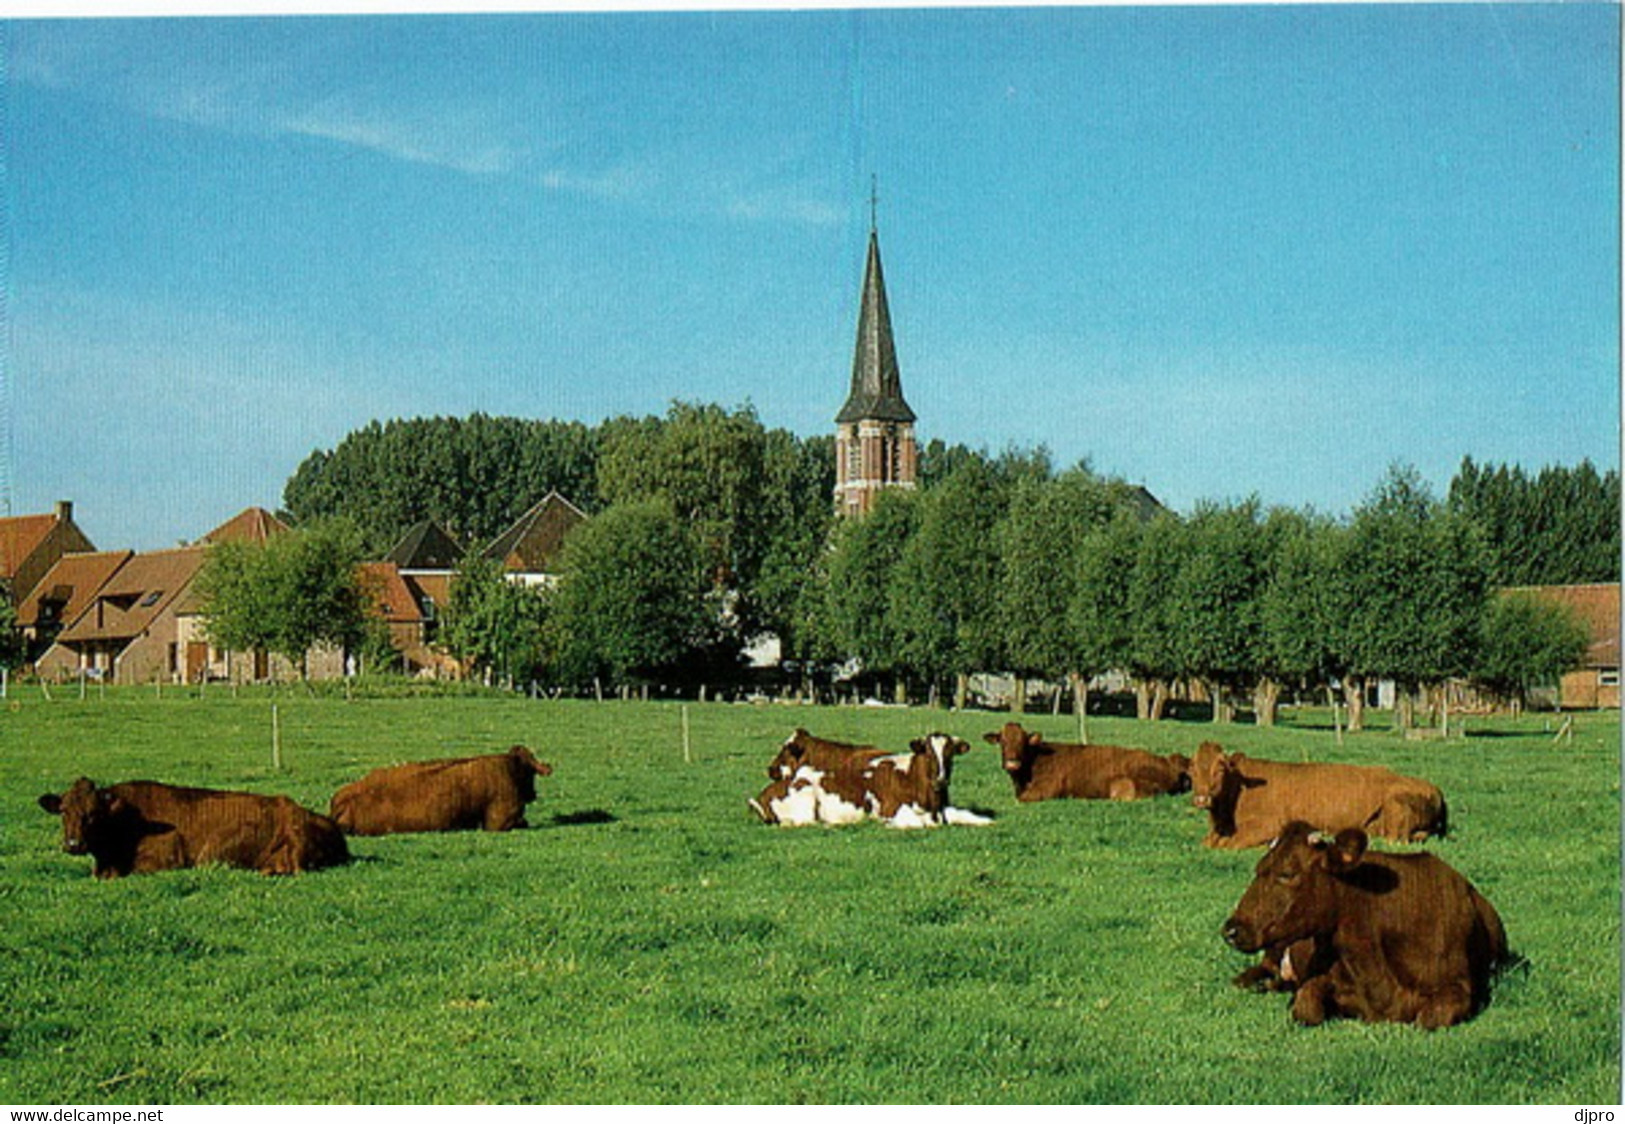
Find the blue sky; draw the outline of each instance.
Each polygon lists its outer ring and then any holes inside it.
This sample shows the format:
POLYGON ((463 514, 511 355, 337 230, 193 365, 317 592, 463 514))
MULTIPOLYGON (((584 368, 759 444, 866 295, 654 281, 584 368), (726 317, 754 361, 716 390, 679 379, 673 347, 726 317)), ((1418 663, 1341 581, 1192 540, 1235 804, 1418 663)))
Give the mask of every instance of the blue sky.
POLYGON ((663 412, 674 398, 754 406, 765 423, 806 435, 831 432, 848 383, 873 175, 879 179, 879 229, 904 386, 922 436, 991 449, 1035 446, 1146 485, 1172 507, 1243 496, 1344 514, 1398 461, 1414 464, 1441 494, 1461 460, 1616 465, 1620 453, 1619 8, 1615 4, 969 9, 23 20, 5 25, 11 508, 18 515, 68 497, 97 546, 151 548, 198 536, 250 503, 273 507, 300 460, 374 418, 485 413, 580 419, 663 412))

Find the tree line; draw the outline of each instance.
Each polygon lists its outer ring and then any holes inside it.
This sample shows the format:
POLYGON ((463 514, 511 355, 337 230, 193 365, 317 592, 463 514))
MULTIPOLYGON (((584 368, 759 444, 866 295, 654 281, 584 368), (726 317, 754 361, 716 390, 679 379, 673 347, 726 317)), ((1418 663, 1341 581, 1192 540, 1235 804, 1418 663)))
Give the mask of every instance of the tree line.
POLYGON ((306 460, 286 485, 285 508, 296 523, 349 522, 351 550, 381 554, 418 519, 432 518, 473 545, 493 538, 548 490, 557 489, 594 517, 570 535, 553 590, 519 588, 470 555, 446 611, 439 642, 475 671, 575 688, 595 682, 691 686, 737 678, 742 650, 765 633, 779 637, 784 657, 811 679, 840 667, 870 691, 963 704, 977 672, 1068 684, 1082 698, 1093 678, 1112 670, 1129 676, 1141 715, 1159 717, 1177 689, 1196 686, 1221 721, 1243 706, 1270 723, 1284 693, 1321 698, 1337 684, 1357 726, 1368 682, 1394 680, 1405 722, 1415 701, 1461 678, 1512 700, 1578 662, 1585 630, 1548 604, 1494 593, 1505 586, 1619 580, 1619 476, 1582 464, 1538 473, 1466 460, 1441 500, 1411 468, 1396 465, 1349 516, 1265 507, 1258 499, 1201 505, 1184 517, 1162 509, 1142 490, 1079 465, 1056 471, 1046 450, 975 451, 934 441, 922 450, 920 488, 889 491, 866 519, 834 519, 832 440, 763 427, 751 409, 676 402, 663 417, 614 418, 598 426, 477 416, 374 423, 306 460))

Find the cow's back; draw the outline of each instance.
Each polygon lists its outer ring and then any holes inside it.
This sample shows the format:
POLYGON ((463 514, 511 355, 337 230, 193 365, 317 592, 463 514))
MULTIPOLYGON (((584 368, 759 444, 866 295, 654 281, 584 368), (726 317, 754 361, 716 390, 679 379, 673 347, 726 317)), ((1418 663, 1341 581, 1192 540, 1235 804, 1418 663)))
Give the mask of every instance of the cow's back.
POLYGON ((1033 748, 1028 785, 1018 798, 1025 800, 1060 798, 1098 799, 1130 799, 1174 790, 1179 782, 1176 768, 1165 759, 1144 750, 1106 745, 1045 742, 1033 748))
POLYGON ((1226 809, 1234 821, 1234 837, 1225 841, 1234 846, 1253 846, 1273 840, 1289 822, 1300 819, 1329 834, 1354 826, 1386 838, 1404 841, 1418 839, 1442 827, 1443 799, 1434 785, 1401 775, 1385 767, 1346 764, 1279 762, 1248 757, 1239 761, 1240 783, 1234 791, 1232 808, 1226 809))
MULTIPOLYGON (((522 817, 524 796, 515 777, 515 759, 511 754, 403 764, 376 769, 334 793, 329 814, 346 834, 369 835, 475 829, 484 827, 493 804, 515 812, 501 816, 503 830, 522 817)), ((533 784, 528 795, 534 796, 533 784)))
POLYGON ((138 813, 144 823, 133 851, 132 873, 217 864, 281 874, 334 865, 348 860, 348 849, 336 824, 328 818, 309 811, 287 797, 174 786, 140 780, 113 785, 108 791, 138 813))

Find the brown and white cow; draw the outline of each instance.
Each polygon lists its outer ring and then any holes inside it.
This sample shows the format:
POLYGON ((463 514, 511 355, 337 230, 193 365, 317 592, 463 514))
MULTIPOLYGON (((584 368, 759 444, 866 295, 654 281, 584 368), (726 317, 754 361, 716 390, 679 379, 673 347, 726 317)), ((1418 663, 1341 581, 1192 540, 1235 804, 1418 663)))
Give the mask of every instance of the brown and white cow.
POLYGON ((1112 746, 1046 742, 1040 733, 1026 731, 1018 723, 1010 722, 999 731, 984 734, 984 741, 1001 748, 1003 766, 1013 783, 1018 801, 1031 802, 1062 798, 1132 800, 1181 791, 1188 786, 1189 761, 1181 755, 1159 756, 1143 750, 1112 746))
POLYGON ((1344 829, 1332 839, 1300 821, 1289 824, 1256 866, 1254 879, 1221 930, 1225 940, 1240 951, 1252 952, 1310 941, 1329 948, 1330 963, 1298 984, 1290 1010, 1295 1021, 1314 1026, 1331 1017, 1413 1023, 1432 1029, 1469 1019, 1487 1000, 1490 977, 1508 958, 1506 935, 1496 910, 1462 875, 1431 853, 1380 854, 1367 851, 1367 833, 1357 828, 1344 829))
POLYGON ((331 819, 303 808, 288 797, 174 786, 150 781, 129 781, 101 788, 82 776, 65 793, 41 795, 39 807, 63 820, 63 849, 70 854, 91 854, 96 878, 109 879, 132 874, 216 864, 249 869, 268 874, 289 874, 345 863, 350 857, 341 831, 331 819))
POLYGON ((946 823, 979 825, 991 822, 984 817, 949 805, 946 785, 953 758, 971 749, 967 742, 938 732, 912 742, 909 754, 891 754, 873 758, 848 756, 823 767, 810 763, 800 764, 792 775, 775 779, 749 804, 765 822, 789 826, 854 823, 871 816, 892 826, 906 828, 935 826, 946 823))
POLYGON ((359 835, 466 830, 506 831, 526 827, 525 806, 536 799, 535 777, 551 775, 553 769, 522 745, 514 745, 506 753, 407 764, 377 769, 337 791, 331 801, 331 816, 347 834, 359 835))
POLYGON ((1210 830, 1203 843, 1209 847, 1244 848, 1262 845, 1279 836, 1287 823, 1300 819, 1327 833, 1357 826, 1373 835, 1401 842, 1421 841, 1431 834, 1445 834, 1448 814, 1442 792, 1428 781, 1399 774, 1385 767, 1324 763, 1295 763, 1255 759, 1241 753, 1227 754, 1215 743, 1203 741, 1190 768, 1194 804, 1209 812, 1210 830))

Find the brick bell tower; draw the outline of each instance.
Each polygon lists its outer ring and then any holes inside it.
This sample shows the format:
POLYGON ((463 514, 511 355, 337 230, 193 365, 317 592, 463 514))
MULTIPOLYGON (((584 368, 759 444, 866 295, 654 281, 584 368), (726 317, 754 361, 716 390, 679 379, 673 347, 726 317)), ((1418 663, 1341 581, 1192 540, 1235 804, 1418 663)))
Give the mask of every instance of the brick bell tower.
POLYGON ((871 510, 880 491, 892 487, 912 489, 916 486, 917 449, 914 431, 916 416, 903 397, 881 265, 872 196, 871 201, 871 224, 849 397, 836 417, 836 483, 834 492, 837 515, 860 516, 871 510))

